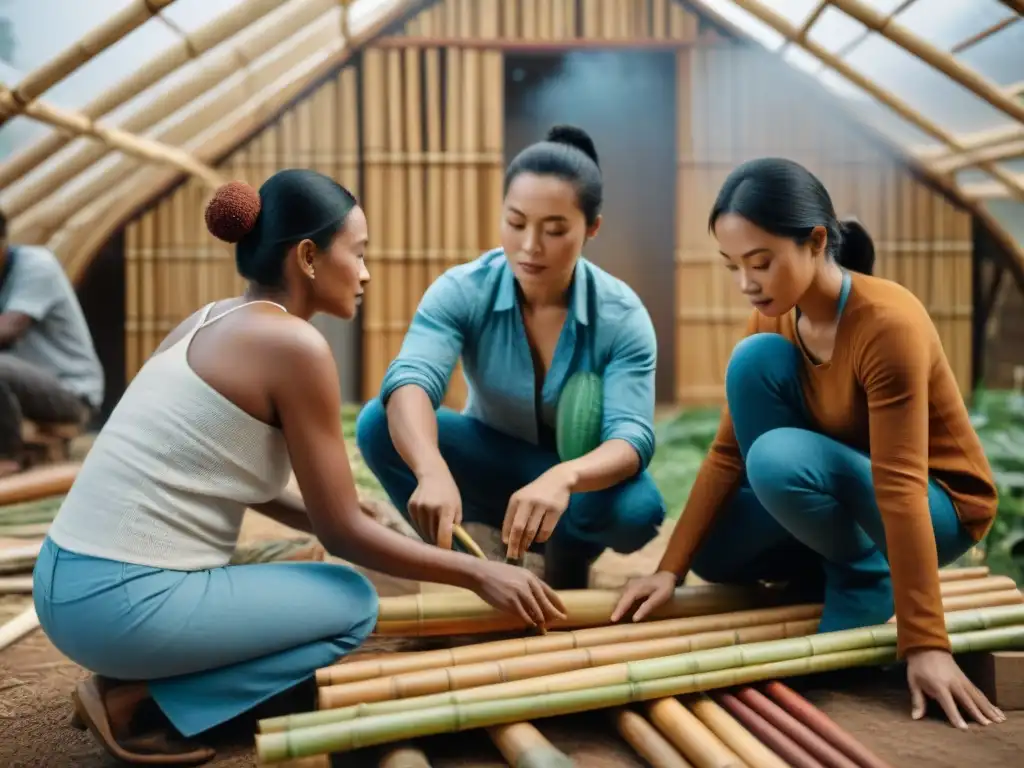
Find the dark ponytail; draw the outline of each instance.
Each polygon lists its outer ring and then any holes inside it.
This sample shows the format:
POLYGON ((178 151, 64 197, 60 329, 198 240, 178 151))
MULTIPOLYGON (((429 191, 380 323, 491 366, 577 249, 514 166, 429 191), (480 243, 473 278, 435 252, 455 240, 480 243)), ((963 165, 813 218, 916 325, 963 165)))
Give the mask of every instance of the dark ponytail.
POLYGON ((760 158, 743 163, 731 172, 720 190, 709 217, 708 226, 713 231, 716 222, 723 214, 736 213, 771 234, 792 239, 801 245, 807 242, 816 227, 823 227, 827 233, 827 252, 835 261, 848 270, 868 274, 873 273, 875 254, 872 238, 862 224, 855 219, 839 220, 827 190, 816 176, 799 164, 785 158, 760 158))

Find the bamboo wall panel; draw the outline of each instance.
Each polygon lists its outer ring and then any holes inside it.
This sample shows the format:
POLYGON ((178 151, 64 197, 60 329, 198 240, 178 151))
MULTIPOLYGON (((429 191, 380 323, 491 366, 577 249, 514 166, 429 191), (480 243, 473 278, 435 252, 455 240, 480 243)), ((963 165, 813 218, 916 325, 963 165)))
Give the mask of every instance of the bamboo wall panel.
MULTIPOLYGON (((194 179, 183 184, 127 225, 125 235, 126 305, 125 345, 127 377, 129 381, 170 330, 201 306, 213 300, 227 298, 244 290, 244 282, 235 272, 234 249, 209 235, 202 214, 209 193, 194 179)), ((225 178, 243 180, 257 187, 275 172, 288 167, 309 167, 331 176, 360 196, 359 151, 358 73, 356 66, 348 66, 218 165, 225 178)))
POLYGON ((734 285, 707 230, 707 219, 715 196, 729 172, 742 161, 759 156, 784 156, 805 164, 829 189, 839 216, 857 216, 874 236, 877 254, 876 273, 906 285, 929 309, 963 393, 971 390, 972 266, 971 216, 916 179, 899 158, 889 154, 791 66, 752 45, 730 44, 689 48, 677 54, 679 152, 676 291, 678 311, 676 396, 681 404, 721 403, 728 355, 743 333, 751 308, 734 285))

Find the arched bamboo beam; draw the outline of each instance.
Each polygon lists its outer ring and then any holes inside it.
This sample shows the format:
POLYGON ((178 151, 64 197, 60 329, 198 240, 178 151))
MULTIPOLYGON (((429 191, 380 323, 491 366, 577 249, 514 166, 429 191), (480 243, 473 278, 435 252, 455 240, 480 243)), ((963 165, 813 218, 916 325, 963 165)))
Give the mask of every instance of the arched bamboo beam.
MULTIPOLYGON (((168 125, 155 134, 157 140, 190 149, 202 134, 216 124, 225 120, 239 119, 249 100, 271 89, 310 57, 340 43, 340 39, 333 25, 308 24, 271 53, 266 62, 259 66, 243 70, 241 87, 225 88, 198 108, 186 113, 181 119, 168 125)), ((118 190, 140 166, 131 158, 122 158, 86 182, 80 183, 67 190, 59 190, 28 211, 12 219, 10 225, 12 238, 30 242, 45 241, 85 209, 96 211, 96 203, 109 192, 118 190)))
MULTIPOLYGON (((183 37, 175 44, 82 107, 81 113, 91 118, 100 118, 117 108, 193 59, 197 58, 260 19, 274 9, 281 7, 281 0, 249 0, 238 5, 187 36, 183 37)), ((71 139, 58 132, 53 132, 30 145, 0 164, 0 189, 5 189, 37 167, 66 145, 71 139)))
MULTIPOLYGON (((992 162, 1024 156, 1024 138, 1021 138, 975 150, 969 150, 961 154, 953 155, 928 163, 929 167, 937 173, 949 173, 976 165, 980 162, 992 162)), ((1024 136, 1024 125, 1021 132, 1024 136)))
MULTIPOLYGON (((423 0, 354 0, 349 6, 349 29, 351 37, 348 41, 340 40, 328 50, 312 50, 307 62, 250 101, 245 109, 229 116, 224 125, 208 137, 198 137, 194 147, 190 146, 193 155, 205 162, 215 163, 249 138, 305 91, 337 70, 360 48, 370 43, 392 25, 419 11, 424 5, 423 0), (365 2, 369 7, 365 10, 358 7, 365 2)), ((140 209, 163 194, 180 179, 181 173, 162 168, 142 170, 130 183, 109 192, 104 201, 97 200, 97 205, 81 212, 50 240, 49 245, 61 260, 72 282, 79 280, 87 267, 113 234, 140 209)))
MULTIPOLYGON (((845 62, 810 39, 805 39, 798 44, 825 64, 924 132, 958 152, 962 152, 964 148, 956 144, 955 138, 867 78, 855 71, 845 62)), ((965 195, 961 189, 951 182, 947 176, 930 172, 927 167, 918 164, 924 174, 940 189, 974 213, 1011 257, 1012 272, 1019 287, 1024 291, 1024 248, 984 207, 965 195)), ((788 39, 795 40, 797 27, 786 19, 757 0, 733 0, 734 4, 751 14, 788 39)), ((1021 187, 1020 180, 991 164, 986 165, 999 171, 1000 175, 1011 177, 1019 191, 1021 187)), ((718 17, 712 10, 705 6, 703 0, 694 0, 713 17, 718 17)))
POLYGON ((972 69, 962 64, 949 54, 914 34, 895 21, 890 20, 883 14, 860 0, 830 0, 833 6, 900 46, 921 60, 943 73, 1015 120, 1024 123, 1024 105, 1010 97, 990 81, 972 69))
MULTIPOLYGON (((337 0, 298 0, 294 12, 245 41, 217 52, 190 79, 179 84, 124 120, 119 127, 124 130, 139 134, 166 119, 196 100, 238 72, 241 62, 245 66, 301 31, 337 5, 337 0)), ((13 188, 0 195, 0 207, 11 220, 35 206, 39 204, 74 178, 105 157, 110 147, 92 144, 82 148, 64 159, 42 178, 13 188)))
MULTIPOLYGON (((976 151, 1018 139, 1024 139, 1024 124, 1012 123, 976 132, 953 135, 956 145, 968 151, 976 151)), ((938 161, 956 157, 957 153, 946 146, 940 147, 919 147, 910 149, 910 154, 923 161, 938 161)))
MULTIPOLYGON (((118 128, 97 123, 80 113, 61 109, 40 99, 35 99, 22 107, 21 111, 26 116, 84 137, 94 138, 111 150, 118 150, 146 161, 171 165, 204 181, 207 185, 215 187, 222 183, 220 175, 207 165, 198 161, 187 153, 178 148, 132 134, 118 128)), ((14 100, 13 93, 0 85, 0 104, 10 105, 14 100)))
MULTIPOLYGON (((962 190, 967 197, 973 200, 1004 199, 1010 197, 1007 190, 1001 184, 994 182, 977 182, 961 185, 962 190)), ((1015 177, 1020 184, 1024 184, 1024 174, 1017 174, 1015 177)))
POLYGON ((6 109, 0 116, 0 127, 10 118, 22 112, 35 99, 99 54, 156 15, 164 8, 170 5, 175 0, 134 0, 130 4, 103 23, 86 34, 74 44, 49 61, 32 71, 10 90, 13 108, 6 109))

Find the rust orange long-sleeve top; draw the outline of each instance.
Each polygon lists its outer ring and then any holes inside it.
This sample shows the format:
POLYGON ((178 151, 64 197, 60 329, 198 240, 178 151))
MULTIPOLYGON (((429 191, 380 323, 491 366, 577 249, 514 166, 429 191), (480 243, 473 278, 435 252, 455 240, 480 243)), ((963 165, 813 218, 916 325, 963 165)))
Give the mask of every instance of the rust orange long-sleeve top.
MULTIPOLYGON (((923 304, 908 290, 894 281, 853 273, 847 302, 837 328, 833 356, 828 363, 816 364, 805 354, 801 378, 806 402, 816 430, 870 454, 877 502, 882 516, 893 583, 898 631, 898 652, 901 657, 910 649, 949 648, 942 607, 936 546, 927 499, 929 475, 949 492, 961 523, 976 541, 982 539, 994 520, 998 501, 991 470, 934 326, 923 304)), ((701 468, 659 568, 683 575, 688 571, 693 556, 715 518, 742 480, 743 466, 729 413, 725 408, 715 440, 701 468)), ((753 311, 746 333, 778 333, 801 347, 795 331, 795 311, 774 319, 753 311)))

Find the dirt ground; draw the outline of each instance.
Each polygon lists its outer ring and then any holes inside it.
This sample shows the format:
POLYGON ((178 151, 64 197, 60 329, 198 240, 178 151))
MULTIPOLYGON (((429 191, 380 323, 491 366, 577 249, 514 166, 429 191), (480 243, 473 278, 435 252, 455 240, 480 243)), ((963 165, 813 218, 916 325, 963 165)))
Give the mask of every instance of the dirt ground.
MULTIPOLYGON (((863 670, 788 682, 895 768, 960 768, 967 764, 996 768, 1024 765, 1024 712, 1010 712, 1006 723, 985 728, 974 725, 968 733, 959 733, 936 716, 923 722, 911 722, 902 669, 863 670)), ((87 673, 60 655, 38 630, 0 654, 0 768, 112 768, 118 764, 94 743, 89 735, 70 728, 70 691, 87 673)), ((646 765, 613 731, 604 712, 536 721, 535 725, 557 746, 584 768, 640 767, 646 765)), ((432 737, 419 741, 435 768, 498 768, 507 765, 482 731, 432 737)), ((255 722, 247 717, 211 733, 209 740, 219 751, 209 768, 241 768, 256 765, 252 747, 255 722)), ((634 573, 647 572, 659 556, 668 530, 644 550, 629 557, 606 555, 595 565, 592 587, 616 587, 634 573)), ((254 514, 247 522, 242 538, 249 541, 291 533, 254 514)), ((382 595, 399 594, 418 589, 418 585, 370 573, 382 595)), ((378 753, 368 750, 339 757, 334 763, 348 767, 377 765, 378 753)), ((475 527, 469 531, 487 551, 496 549, 496 535, 475 527)), ((0 614, 11 615, 26 601, 25 597, 0 597, 0 614)), ((270 709, 259 716, 283 713, 270 709)), ((528 567, 538 567, 537 561, 527 560, 528 567)))

